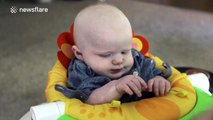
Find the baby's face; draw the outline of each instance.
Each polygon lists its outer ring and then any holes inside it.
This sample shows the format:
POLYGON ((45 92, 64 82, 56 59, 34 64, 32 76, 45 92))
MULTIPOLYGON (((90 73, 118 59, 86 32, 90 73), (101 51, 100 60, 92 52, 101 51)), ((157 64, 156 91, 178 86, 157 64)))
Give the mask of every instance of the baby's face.
POLYGON ((97 73, 97 74, 107 76, 114 79, 121 77, 125 73, 130 70, 133 64, 133 58, 131 52, 132 30, 129 21, 123 13, 118 9, 112 6, 106 5, 96 5, 88 8, 79 13, 76 18, 74 24, 74 34, 77 45, 81 54, 81 57, 78 57, 81 59, 97 73))
POLYGON ((98 40, 98 39, 89 43, 88 42, 86 48, 82 51, 83 59, 86 64, 91 67, 91 69, 95 71, 97 74, 110 77, 111 79, 115 79, 120 77, 125 73, 129 71, 133 65, 133 59, 131 51, 132 46, 131 45, 131 36, 124 37, 126 36, 124 35, 121 36, 119 35, 112 37, 108 36, 107 39, 98 40))

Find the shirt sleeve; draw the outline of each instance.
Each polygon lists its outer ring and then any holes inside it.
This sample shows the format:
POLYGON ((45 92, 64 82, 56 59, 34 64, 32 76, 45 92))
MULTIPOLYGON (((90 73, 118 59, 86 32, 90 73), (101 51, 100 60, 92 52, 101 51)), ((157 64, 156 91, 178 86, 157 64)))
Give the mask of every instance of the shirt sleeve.
POLYGON ((110 78, 102 76, 97 75, 97 74, 83 62, 79 60, 75 59, 70 65, 68 69, 68 87, 70 87, 72 89, 77 90, 82 92, 88 96, 92 93, 92 91, 98 88, 99 88, 104 85, 110 81, 110 78))

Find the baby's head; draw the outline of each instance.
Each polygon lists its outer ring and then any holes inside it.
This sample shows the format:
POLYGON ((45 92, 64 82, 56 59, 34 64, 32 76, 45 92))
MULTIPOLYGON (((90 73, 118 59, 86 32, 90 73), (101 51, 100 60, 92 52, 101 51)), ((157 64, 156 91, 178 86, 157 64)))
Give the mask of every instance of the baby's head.
POLYGON ((133 64, 133 60, 131 52, 132 32, 131 26, 126 16, 117 8, 113 6, 105 4, 96 4, 98 5, 93 5, 86 8, 81 11, 77 16, 74 22, 74 37, 76 45, 77 46, 73 46, 73 50, 76 57, 85 62, 89 66, 98 74, 107 76, 111 78, 119 78, 131 68, 133 64))

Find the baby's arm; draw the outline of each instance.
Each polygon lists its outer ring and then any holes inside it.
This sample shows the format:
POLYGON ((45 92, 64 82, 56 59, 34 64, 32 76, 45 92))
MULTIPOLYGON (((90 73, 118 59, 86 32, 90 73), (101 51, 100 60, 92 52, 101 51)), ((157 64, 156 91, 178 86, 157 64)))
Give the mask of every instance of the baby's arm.
POLYGON ((110 82, 101 87, 96 89, 91 93, 86 102, 86 103, 91 104, 99 104, 108 103, 112 101, 113 100, 118 100, 122 95, 117 91, 115 85, 116 87, 116 80, 114 80, 110 82))
POLYGON ((112 100, 116 100, 120 99, 122 95, 126 93, 130 95, 133 95, 134 92, 138 97, 140 97, 142 96, 141 91, 146 89, 147 87, 147 85, 143 79, 138 76, 132 75, 128 75, 116 80, 114 80, 95 90, 91 93, 87 101, 86 102, 90 104, 99 104, 108 103, 112 101, 112 100))

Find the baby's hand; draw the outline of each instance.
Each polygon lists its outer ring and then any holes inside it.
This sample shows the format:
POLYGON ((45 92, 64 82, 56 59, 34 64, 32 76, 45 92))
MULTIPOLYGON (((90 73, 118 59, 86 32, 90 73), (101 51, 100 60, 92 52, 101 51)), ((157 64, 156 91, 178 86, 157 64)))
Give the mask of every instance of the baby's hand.
POLYGON ((150 92, 154 92, 155 94, 155 96, 162 96, 166 95, 168 91, 169 91, 171 87, 170 82, 166 80, 166 79, 160 76, 157 76, 153 78, 148 81, 148 91, 150 92))
POLYGON ((116 84, 115 85, 117 92, 121 94, 122 96, 125 92, 126 93, 130 95, 133 95, 134 92, 138 97, 141 97, 142 96, 141 91, 145 90, 147 89, 147 85, 143 79, 138 76, 134 75, 128 75, 126 76, 125 76, 121 78, 118 80, 116 80, 116 84))

